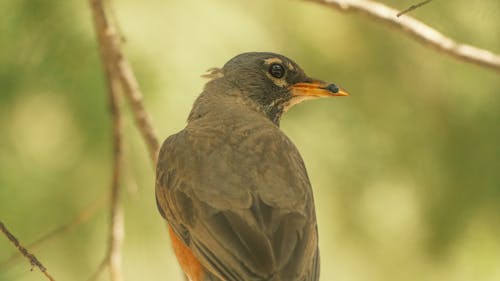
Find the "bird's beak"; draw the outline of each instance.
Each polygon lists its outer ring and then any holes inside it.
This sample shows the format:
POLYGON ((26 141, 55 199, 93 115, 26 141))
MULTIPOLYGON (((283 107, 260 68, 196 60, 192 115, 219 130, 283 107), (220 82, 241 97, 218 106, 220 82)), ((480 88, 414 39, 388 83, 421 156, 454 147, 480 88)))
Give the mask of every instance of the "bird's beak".
POLYGON ((345 90, 331 83, 327 83, 322 81, 313 79, 311 82, 301 82, 291 85, 290 89, 292 96, 297 97, 317 98, 322 97, 347 96, 350 96, 345 90))

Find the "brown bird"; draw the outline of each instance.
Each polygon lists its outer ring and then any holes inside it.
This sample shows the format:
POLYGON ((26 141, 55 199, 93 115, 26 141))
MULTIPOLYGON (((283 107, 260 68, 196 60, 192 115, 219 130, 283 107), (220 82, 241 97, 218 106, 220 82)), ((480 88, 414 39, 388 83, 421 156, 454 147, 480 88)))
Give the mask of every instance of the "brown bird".
POLYGON ((160 213, 167 220, 174 251, 183 270, 191 281, 316 281, 319 277, 319 258, 317 225, 312 190, 304 163, 295 145, 279 128, 280 117, 292 106, 306 99, 349 95, 336 85, 309 78, 298 65, 287 57, 278 54, 253 52, 238 55, 225 64, 222 69, 214 68, 205 76, 211 79, 193 105, 186 128, 166 139, 162 146, 157 166, 156 199, 160 213))

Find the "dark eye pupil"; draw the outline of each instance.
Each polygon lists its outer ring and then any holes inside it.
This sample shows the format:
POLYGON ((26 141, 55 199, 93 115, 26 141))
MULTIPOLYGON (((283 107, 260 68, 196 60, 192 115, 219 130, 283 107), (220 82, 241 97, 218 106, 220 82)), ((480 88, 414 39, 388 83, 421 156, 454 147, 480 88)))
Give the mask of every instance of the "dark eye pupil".
POLYGON ((285 72, 284 67, 280 64, 272 64, 269 69, 269 73, 274 77, 277 78, 281 78, 283 77, 285 72))

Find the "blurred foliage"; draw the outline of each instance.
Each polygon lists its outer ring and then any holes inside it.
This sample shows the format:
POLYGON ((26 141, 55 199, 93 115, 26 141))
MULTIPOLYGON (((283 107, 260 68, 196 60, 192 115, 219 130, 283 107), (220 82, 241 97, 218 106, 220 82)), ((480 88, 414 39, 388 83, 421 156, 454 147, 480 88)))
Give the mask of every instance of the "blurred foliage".
MULTIPOLYGON (((234 55, 247 51, 272 51, 286 54, 298 62, 310 75, 340 84, 351 92, 351 97, 309 102, 296 107, 283 118, 282 127, 300 149, 307 165, 316 196, 322 258, 322 280, 356 281, 361 280, 500 280, 500 77, 497 73, 443 56, 386 27, 359 16, 347 15, 302 1, 235 1, 225 0, 203 1, 141 1, 115 0, 116 14, 127 41, 125 46, 146 96, 144 100, 162 139, 182 128, 193 101, 205 82, 199 76, 208 68, 221 65, 234 55)), ((0 217, 22 242, 29 244, 57 227, 70 221, 80 212, 108 193, 111 161, 110 126, 107 101, 88 3, 81 1, 0 1, 0 217)), ((169 246, 167 234, 154 202, 153 173, 144 145, 129 115, 126 120, 126 167, 124 173, 126 232, 124 263, 126 280, 182 280, 169 246)), ((500 1, 434 1, 410 14, 458 40, 500 53, 500 1)), ((86 280, 97 267, 104 252, 107 232, 107 208, 103 209, 90 221, 32 250, 58 280, 86 280)), ((41 273, 29 271, 29 263, 20 260, 0 269, 0 280, 43 280, 41 273)), ((16 251, 4 238, 0 238, 0 264, 16 251)), ((416 1, 385 0, 387 4, 402 10, 416 1)))

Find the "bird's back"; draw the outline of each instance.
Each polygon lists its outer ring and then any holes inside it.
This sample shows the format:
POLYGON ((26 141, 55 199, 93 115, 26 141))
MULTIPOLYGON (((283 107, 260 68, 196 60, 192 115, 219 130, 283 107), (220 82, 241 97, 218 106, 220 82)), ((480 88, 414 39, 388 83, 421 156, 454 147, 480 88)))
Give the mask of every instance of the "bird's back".
POLYGON ((200 262, 210 273, 212 280, 236 281, 317 281, 319 274, 319 260, 317 246, 317 229, 312 192, 306 170, 301 157, 293 143, 269 120, 246 105, 218 99, 217 105, 212 106, 212 111, 192 116, 187 127, 164 142, 159 157, 156 188, 158 206, 171 227, 200 262))

